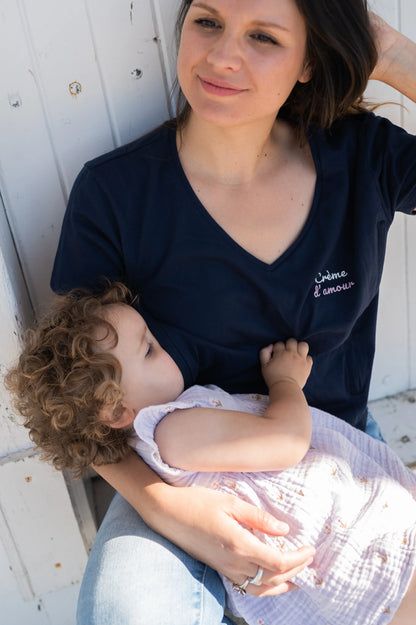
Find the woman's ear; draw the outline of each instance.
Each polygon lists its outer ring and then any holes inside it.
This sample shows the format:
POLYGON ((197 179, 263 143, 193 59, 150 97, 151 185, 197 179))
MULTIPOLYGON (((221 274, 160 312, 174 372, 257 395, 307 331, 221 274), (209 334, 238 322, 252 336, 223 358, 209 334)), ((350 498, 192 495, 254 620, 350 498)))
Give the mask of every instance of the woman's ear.
POLYGON ((117 429, 126 427, 132 425, 136 415, 135 411, 122 403, 120 403, 115 406, 110 405, 105 407, 100 411, 100 415, 104 421, 105 421, 113 428, 117 429))
POLYGON ((298 77, 298 82, 302 83, 306 83, 310 81, 312 77, 313 73, 313 70, 310 62, 309 61, 305 61, 304 67, 302 72, 299 78, 298 77))

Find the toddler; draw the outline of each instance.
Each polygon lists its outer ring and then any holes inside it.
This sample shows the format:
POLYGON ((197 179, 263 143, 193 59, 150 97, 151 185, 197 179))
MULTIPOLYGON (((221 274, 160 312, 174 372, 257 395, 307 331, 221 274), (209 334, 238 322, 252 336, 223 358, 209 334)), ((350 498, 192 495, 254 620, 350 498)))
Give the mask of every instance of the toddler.
POLYGON ((375 440, 335 417, 308 406, 302 391, 312 367, 307 344, 293 339, 264 348, 260 353, 262 372, 269 389, 269 397, 254 395, 231 395, 214 386, 194 386, 183 392, 183 379, 179 368, 150 332, 137 310, 130 303, 128 290, 117 282, 100 296, 78 291, 59 297, 35 330, 27 331, 19 363, 6 375, 6 382, 34 442, 57 469, 73 469, 79 475, 87 466, 119 462, 133 447, 162 478, 173 485, 205 487, 231 493, 270 512, 290 526, 286 537, 258 536, 276 549, 289 550, 308 543, 317 547, 313 563, 292 580, 300 590, 268 597, 268 571, 254 564, 243 580, 224 580, 230 609, 252 625, 412 625, 416 608, 416 478, 384 443, 375 440))

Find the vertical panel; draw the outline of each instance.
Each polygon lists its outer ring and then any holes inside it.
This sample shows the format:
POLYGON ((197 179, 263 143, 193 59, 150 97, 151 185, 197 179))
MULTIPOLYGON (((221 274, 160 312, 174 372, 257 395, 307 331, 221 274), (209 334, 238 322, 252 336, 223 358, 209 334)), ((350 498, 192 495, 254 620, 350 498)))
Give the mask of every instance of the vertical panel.
MULTIPOLYGON (((380 302, 377 332, 377 347, 369 398, 373 399, 396 393, 410 387, 411 381, 409 366, 412 348, 410 337, 409 318, 409 294, 412 287, 409 283, 407 246, 406 242, 410 219, 397 214, 390 232, 383 277, 380 294, 380 302)), ((395 123, 401 125, 404 120, 407 126, 409 121, 402 106, 403 97, 386 85, 374 81, 369 84, 368 93, 372 99, 384 102, 394 102, 398 104, 383 106, 375 112, 391 119, 395 123)), ((372 4, 373 9, 395 27, 400 29, 403 21, 403 2, 387 0, 375 0, 372 4)), ((416 39, 415 25, 412 25, 412 37, 416 39)))
POLYGON ((79 584, 72 585, 62 590, 29 600, 23 601, 17 586, 14 574, 10 569, 10 563, 0 541, 0 603, 1 609, 0 624, 5 625, 75 625, 76 620, 75 616, 79 584))
MULTIPOLYGON (((174 27, 176 20, 178 10, 181 0, 171 0, 167 3, 166 0, 153 0, 154 11, 156 22, 158 26, 161 42, 162 53, 167 79, 169 93, 173 94, 172 89, 175 83, 176 75, 176 69, 177 47, 175 37, 175 31, 174 27)), ((173 96, 172 101, 172 108, 174 114, 175 112, 175 104, 173 96)))
POLYGON ((149 1, 132 2, 128 0, 88 0, 89 17, 94 39, 98 65, 103 81, 106 99, 115 131, 118 144, 123 144, 141 135, 168 117, 168 100, 165 85, 165 78, 159 50, 160 41, 153 20, 151 5, 149 1))
POLYGON ((407 294, 406 253, 405 238, 407 217, 397 214, 389 234, 388 249, 380 293, 380 308, 377 329, 377 335, 376 358, 374 364, 372 377, 371 400, 396 393, 408 388, 409 380, 409 338, 407 294))
MULTIPOLYGON (((412 0, 400 0, 400 15, 401 31, 407 36, 416 42, 416 3, 412 0)), ((416 134, 416 103, 410 101, 409 99, 405 98, 404 101, 405 108, 404 115, 404 125, 409 132, 416 134)))
POLYGON ((0 129, 2 140, 0 145, 1 187, 26 277, 35 304, 38 309, 49 293, 48 284, 51 266, 69 187, 82 162, 94 154, 113 145, 99 81, 95 69, 94 52, 89 40, 84 8, 80 1, 61 3, 58 11, 56 3, 45 0, 36 3, 11 0, 3 0, 0 18, 0 54, 9 61, 0 65, 0 129), (78 95, 70 93, 69 84, 78 80, 84 90, 78 95))
MULTIPOLYGON (((23 602, 13 573, 10 569, 11 565, 5 552, 1 540, 0 543, 0 591, 1 623, 9 625, 20 625, 24 624, 37 625, 51 625, 51 623, 39 605, 39 601, 34 599, 30 601, 23 602)), ((74 618, 71 625, 75 622, 74 618)))
POLYGON ((31 449, 32 445, 25 430, 21 427, 16 427, 16 419, 10 406, 10 399, 1 381, 6 369, 14 363, 17 357, 19 349, 19 339, 25 325, 32 320, 32 312, 26 294, 24 282, 18 265, 16 253, 11 239, 0 196, 0 464, 3 457, 24 450, 31 449))
POLYGON ((74 0, 57 3, 53 0, 19 0, 26 37, 30 46, 38 90, 43 103, 47 127, 50 135, 56 161, 61 175, 66 197, 81 163, 100 152, 113 147, 114 143, 99 73, 97 69, 97 59, 91 36, 84 0, 74 0))
POLYGON ((413 217, 407 227, 407 252, 408 258, 407 267, 409 306, 409 344, 410 348, 409 359, 409 388, 416 389, 416 217, 413 217))
POLYGON ((45 247, 45 241, 50 235, 52 225, 56 219, 56 213, 63 214, 64 202, 61 186, 48 131, 44 122, 44 111, 36 82, 34 68, 17 3, 12 0, 4 0, 0 16, 0 56, 8 61, 0 64, 0 134, 2 138, 0 145, 0 180, 1 190, 13 229, 27 280, 34 285, 39 285, 38 275, 46 275, 50 265, 44 253, 39 250, 45 247))
POLYGON ((36 457, 32 457, 16 462, 10 462, 0 466, 0 513, 4 519, 1 537, 4 541, 4 547, 15 567, 15 572, 28 599, 30 588, 35 596, 41 596, 80 582, 85 567, 87 556, 77 525, 62 475, 36 457))
POLYGON ((106 0, 66 0, 58 4, 53 0, 3 0, 0 18, 0 54, 9 60, 0 67, 0 129, 2 140, 0 147, 1 187, 31 294, 37 310, 49 295, 48 282, 61 222, 69 191, 75 176, 85 161, 112 148, 117 144, 132 140, 168 116, 167 94, 159 39, 153 19, 151 0, 139 2, 106 0))
MULTIPOLYGON (((409 361, 409 375, 410 379, 409 384, 410 388, 416 388, 416 216, 407 222, 407 269, 408 279, 407 283, 409 303, 409 344, 410 348, 409 361)), ((416 3, 412 0, 401 0, 401 18, 402 32, 412 39, 416 41, 416 3)), ((404 103, 406 107, 404 114, 404 126, 410 132, 416 135, 416 104, 405 98, 404 103)))

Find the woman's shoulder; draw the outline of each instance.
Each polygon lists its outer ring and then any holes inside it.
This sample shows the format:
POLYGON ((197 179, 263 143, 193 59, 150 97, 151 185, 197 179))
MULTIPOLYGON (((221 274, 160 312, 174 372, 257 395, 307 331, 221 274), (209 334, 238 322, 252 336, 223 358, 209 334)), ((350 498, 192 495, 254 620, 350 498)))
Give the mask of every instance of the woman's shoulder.
POLYGON ((124 167, 129 161, 136 161, 142 159, 153 159, 162 160, 171 158, 174 151, 176 132, 175 127, 173 122, 166 122, 138 138, 130 142, 103 154, 85 163, 84 168, 90 170, 96 170, 102 168, 106 169, 113 166, 117 167, 120 165, 124 167))
POLYGON ((338 145, 341 143, 350 144, 365 141, 369 144, 373 142, 377 143, 381 140, 384 144, 391 136, 391 141, 401 137, 416 142, 416 137, 410 134, 403 128, 397 125, 386 117, 369 111, 354 114, 350 114, 338 120, 328 129, 324 130, 312 128, 309 135, 313 139, 333 145, 338 145))
POLYGON ((392 168, 399 167, 404 175, 416 156, 416 137, 387 118, 372 112, 365 112, 349 115, 337 121, 328 129, 311 129, 308 137, 312 150, 318 155, 326 173, 333 168, 344 170, 362 168, 387 175, 392 168))

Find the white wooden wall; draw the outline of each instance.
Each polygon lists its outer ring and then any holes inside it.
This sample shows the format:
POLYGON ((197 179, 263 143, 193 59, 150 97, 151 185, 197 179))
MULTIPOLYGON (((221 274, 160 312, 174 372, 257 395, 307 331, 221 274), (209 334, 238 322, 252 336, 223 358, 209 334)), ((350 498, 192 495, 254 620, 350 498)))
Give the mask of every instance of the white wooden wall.
MULTIPOLYGON (((398 215, 389 236, 389 244, 380 297, 380 310, 378 326, 376 358, 373 373, 370 397, 374 399, 393 394, 416 386, 416 219, 398 215)), ((368 96, 379 101, 394 101, 405 106, 384 106, 378 112, 387 116, 396 123, 403 126, 410 132, 416 134, 416 105, 384 85, 375 82, 369 85, 368 96)), ((416 41, 416 3, 412 0, 370 0, 369 4, 384 18, 412 39, 416 41)))
MULTIPOLYGON (((18 335, 31 319, 32 308, 38 312, 49 297, 49 278, 63 214, 74 178, 85 160, 135 138, 167 117, 172 103, 169 96, 174 72, 172 29, 177 0, 0 0, 0 221, 0 370, 12 362, 18 351, 18 335)), ((9 625, 26 622, 35 625, 74 625, 75 603, 87 551, 94 534, 81 485, 66 484, 63 476, 38 461, 24 431, 16 426, 5 390, 0 389, 0 622, 9 625)), ((399 217, 391 233, 388 257, 383 283, 377 354, 372 386, 373 399, 416 386, 416 221, 399 217)), ((416 6, 413 0, 373 0, 373 7, 392 23, 416 40, 416 6)), ((382 112, 416 134, 416 106, 406 101, 407 111, 390 105, 382 112)), ((393 91, 375 84, 368 91, 379 99, 401 101, 393 91)))

